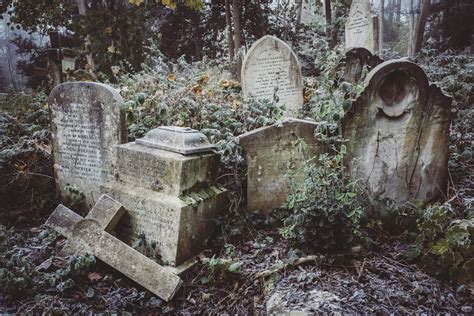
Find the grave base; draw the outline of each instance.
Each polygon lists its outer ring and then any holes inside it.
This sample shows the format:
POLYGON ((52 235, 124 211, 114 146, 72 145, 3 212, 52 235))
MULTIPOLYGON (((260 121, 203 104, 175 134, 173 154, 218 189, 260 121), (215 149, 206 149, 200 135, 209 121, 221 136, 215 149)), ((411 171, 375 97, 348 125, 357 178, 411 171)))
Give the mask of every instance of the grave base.
POLYGON ((123 204, 127 211, 117 226, 117 237, 129 244, 141 238, 147 256, 154 256, 160 259, 164 264, 174 267, 178 266, 204 249, 205 243, 212 233, 215 226, 215 219, 224 211, 227 204, 227 190, 217 187, 209 187, 180 197, 162 193, 147 189, 127 186, 117 182, 111 182, 102 186, 101 190, 123 204))

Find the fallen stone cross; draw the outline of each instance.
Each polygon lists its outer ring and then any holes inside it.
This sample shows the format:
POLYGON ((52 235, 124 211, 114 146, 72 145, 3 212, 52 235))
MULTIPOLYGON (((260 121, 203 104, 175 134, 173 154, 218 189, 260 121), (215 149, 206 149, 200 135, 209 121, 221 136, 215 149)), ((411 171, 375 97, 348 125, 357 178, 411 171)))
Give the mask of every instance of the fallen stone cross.
POLYGON ((68 239, 73 247, 68 249, 81 252, 88 251, 99 259, 125 275, 166 301, 171 300, 179 288, 182 282, 179 277, 139 252, 130 247, 106 231, 113 228, 125 211, 121 204, 104 194, 88 215, 84 218, 60 204, 48 219, 46 224, 68 239))

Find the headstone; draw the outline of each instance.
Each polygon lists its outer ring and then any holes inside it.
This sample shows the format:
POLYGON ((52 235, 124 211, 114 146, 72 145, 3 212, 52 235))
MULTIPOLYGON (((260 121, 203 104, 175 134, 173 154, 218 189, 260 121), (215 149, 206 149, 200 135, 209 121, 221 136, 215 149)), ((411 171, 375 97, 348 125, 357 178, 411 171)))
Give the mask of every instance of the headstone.
MULTIPOLYGON (((323 15, 324 9, 324 2, 320 5, 318 5, 318 0, 302 0, 301 16, 300 21, 302 23, 308 25, 319 21, 321 23, 325 24, 325 19, 323 15)), ((297 1, 292 1, 296 4, 297 1)))
POLYGON ((377 42, 378 32, 376 18, 372 15, 371 10, 370 0, 353 0, 351 6, 348 19, 345 28, 345 39, 346 49, 357 47, 361 47, 365 48, 374 54, 378 51, 378 40, 377 42))
POLYGON ((147 133, 145 137, 134 142, 116 146, 117 154, 117 164, 114 180, 103 185, 102 190, 122 203, 129 212, 119 224, 120 230, 118 237, 128 243, 139 238, 145 237, 147 243, 155 247, 150 250, 160 257, 164 262, 172 266, 180 265, 202 250, 205 242, 214 228, 214 221, 227 207, 226 190, 217 186, 216 182, 219 164, 219 155, 213 151, 213 147, 203 134, 189 128, 171 127, 160 127, 147 133))
MULTIPOLYGON (((86 250, 91 252, 96 257, 133 280, 164 300, 167 301, 171 300, 180 287, 182 283, 181 279, 176 275, 170 272, 160 265, 127 245, 104 230, 104 228, 117 221, 124 212, 122 207, 117 207, 117 202, 105 197, 107 203, 112 203, 112 207, 104 214, 98 211, 94 212, 93 216, 84 219, 80 216, 64 206, 60 204, 48 219, 46 224, 65 237, 78 247, 83 247, 82 251, 86 250)), ((95 209, 104 211, 103 205, 95 209)))
POLYGON ((342 119, 342 129, 343 137, 348 140, 347 147, 347 154, 349 170, 356 167, 349 161, 354 158, 360 159, 357 165, 357 174, 366 186, 370 200, 376 205, 383 200, 389 199, 400 205, 408 201, 429 202, 442 197, 447 186, 449 130, 451 119, 450 105, 451 98, 443 94, 438 87, 429 84, 426 74, 418 65, 404 60, 395 60, 381 63, 369 73, 364 82, 365 90, 342 119))
POLYGON ((296 55, 287 44, 275 37, 266 35, 254 43, 245 56, 241 73, 243 94, 245 98, 249 98, 275 100, 277 105, 286 107, 285 117, 296 116, 298 112, 303 106, 303 87, 302 82, 301 67, 296 55))
POLYGON ((379 64, 383 62, 377 55, 373 55, 370 51, 366 49, 361 47, 356 47, 358 48, 353 48, 346 51, 339 65, 341 67, 343 67, 344 80, 352 84, 358 83, 361 79, 363 75, 364 67, 369 71, 379 64))
POLYGON ((126 142, 126 129, 124 107, 124 102, 116 90, 104 84, 88 82, 71 82, 57 85, 50 95, 49 103, 51 116, 52 136, 52 141, 54 157, 54 167, 57 185, 63 196, 67 195, 65 188, 67 184, 77 188, 84 193, 89 207, 93 205, 99 196, 100 184, 110 179, 113 173, 114 159, 114 145, 126 142))
POLYGON ((325 146, 319 143, 315 137, 315 131, 318 126, 316 122, 289 118, 278 124, 254 130, 239 136, 239 142, 243 149, 247 167, 247 210, 252 211, 259 210, 267 214, 273 209, 281 207, 286 200, 289 192, 287 172, 292 169, 298 178, 303 179, 301 167, 306 160, 325 152, 325 146), (308 147, 303 151, 299 151, 295 144, 299 140, 303 140, 308 147))

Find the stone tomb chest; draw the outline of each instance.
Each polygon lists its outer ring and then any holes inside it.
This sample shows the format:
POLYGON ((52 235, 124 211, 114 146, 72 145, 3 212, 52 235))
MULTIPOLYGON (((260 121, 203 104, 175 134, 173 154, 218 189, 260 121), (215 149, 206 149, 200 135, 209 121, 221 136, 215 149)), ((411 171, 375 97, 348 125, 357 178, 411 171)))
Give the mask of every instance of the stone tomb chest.
POLYGON ((325 152, 325 147, 316 140, 315 131, 319 124, 312 121, 288 118, 278 124, 257 129, 239 136, 239 140, 244 152, 247 165, 247 207, 249 211, 259 210, 268 214, 272 209, 281 207, 289 193, 287 172, 291 170, 296 172, 297 176, 302 179, 303 175, 301 167, 306 160, 325 152), (304 151, 299 150, 296 144, 297 140, 303 140, 307 145, 304 151))
MULTIPOLYGON (((418 201, 427 202, 442 197, 447 185, 449 132, 451 117, 450 107, 451 99, 443 94, 438 87, 429 84, 426 74, 418 65, 404 60, 395 60, 382 63, 370 72, 365 80, 365 90, 342 119, 342 134, 347 141, 347 159, 358 158, 357 173, 365 185, 371 200, 375 204, 382 200, 389 199, 400 205, 408 201, 418 201)), ((355 167, 349 163, 350 168, 355 167)))
POLYGON ((144 138, 129 143, 117 146, 117 162, 114 180, 103 185, 102 190, 123 204, 128 211, 119 224, 119 237, 128 243, 137 238, 144 238, 151 251, 160 257, 166 265, 179 265, 199 252, 212 231, 214 220, 227 207, 226 190, 215 186, 219 163, 219 156, 213 151, 213 147, 204 135, 190 128, 172 127, 161 127, 150 131, 144 138))

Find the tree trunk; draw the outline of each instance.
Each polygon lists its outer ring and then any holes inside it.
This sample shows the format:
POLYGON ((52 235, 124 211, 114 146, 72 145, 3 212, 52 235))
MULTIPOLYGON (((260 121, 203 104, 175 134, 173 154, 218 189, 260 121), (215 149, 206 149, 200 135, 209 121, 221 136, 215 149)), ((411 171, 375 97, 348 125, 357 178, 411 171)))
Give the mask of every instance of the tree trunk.
POLYGON ((233 20, 234 26, 234 42, 235 50, 237 53, 241 46, 242 41, 241 28, 241 11, 240 0, 233 0, 232 11, 233 20))
MULTIPOLYGON (((233 0, 232 11, 233 20, 234 24, 234 41, 235 53, 237 54, 242 45, 241 14, 241 9, 240 0, 233 0)), ((242 61, 241 57, 239 56, 236 66, 236 78, 240 81, 241 77, 241 73, 242 61)))
POLYGON ((225 0, 225 16, 226 20, 227 36, 229 54, 230 61, 234 59, 235 53, 233 35, 231 19, 230 3, 230 0, 225 0))
POLYGON ((301 23, 301 19, 303 6, 303 0, 295 0, 296 18, 297 25, 301 23))
POLYGON ((396 10, 395 8, 396 14, 395 12, 396 16, 396 22, 399 23, 400 23, 401 19, 401 8, 402 0, 397 0, 396 5, 396 10))
POLYGON ((414 37, 414 33, 415 17, 413 7, 413 1, 415 0, 409 0, 408 3, 409 23, 409 30, 408 47, 408 51, 407 53, 409 57, 412 57, 414 48, 413 46, 414 40, 413 42, 414 37))
POLYGON ((395 4, 396 0, 389 0, 388 3, 388 21, 391 26, 393 23, 395 7, 396 6, 395 4))
POLYGON ((194 40, 195 51, 197 60, 201 60, 202 58, 200 38, 201 38, 200 30, 199 26, 200 18, 200 11, 196 10, 192 10, 192 15, 191 20, 194 37, 193 42, 194 40))
POLYGON ((418 22, 416 26, 416 30, 414 40, 414 49, 413 53, 414 55, 420 52, 423 44, 423 40, 426 23, 430 7, 431 1, 432 0, 420 0, 420 12, 418 22))
POLYGON ((257 10, 259 22, 259 31, 258 33, 259 37, 263 37, 267 32, 267 22, 266 17, 262 9, 262 7, 261 0, 256 0, 255 3, 257 7, 257 10))
POLYGON ((329 0, 324 0, 324 6, 326 25, 326 35, 329 37, 331 33, 332 15, 331 5, 331 1, 329 0))
POLYGON ((384 34, 384 0, 380 0, 379 17, 379 48, 379 56, 382 57, 383 55, 383 46, 384 40, 383 42, 384 34))
MULTIPOLYGON (((92 74, 94 73, 95 65, 94 59, 92 53, 90 52, 88 53, 86 53, 86 57, 87 63, 90 67, 90 68, 86 70, 92 74)), ((75 0, 76 4, 78 8, 79 15, 84 16, 86 15, 86 11, 87 11, 85 3, 85 0, 75 0)), ((86 52, 90 51, 91 43, 90 37, 88 34, 84 39, 84 48, 86 52)))

